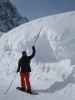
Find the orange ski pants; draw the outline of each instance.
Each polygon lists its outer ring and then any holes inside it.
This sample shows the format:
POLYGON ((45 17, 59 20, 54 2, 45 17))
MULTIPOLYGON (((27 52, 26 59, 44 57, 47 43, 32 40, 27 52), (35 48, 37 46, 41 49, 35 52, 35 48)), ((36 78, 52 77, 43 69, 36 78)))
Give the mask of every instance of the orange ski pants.
POLYGON ((30 76, 30 72, 20 72, 21 85, 21 87, 26 89, 27 90, 31 90, 30 79, 29 81, 30 76))

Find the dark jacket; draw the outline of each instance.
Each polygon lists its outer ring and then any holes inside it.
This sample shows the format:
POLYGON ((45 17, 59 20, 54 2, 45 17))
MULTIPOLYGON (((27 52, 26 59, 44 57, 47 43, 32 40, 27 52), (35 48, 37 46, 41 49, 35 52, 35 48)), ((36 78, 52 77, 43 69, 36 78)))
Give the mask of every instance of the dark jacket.
POLYGON ((33 46, 32 48, 33 52, 31 56, 29 56, 25 55, 20 58, 18 64, 17 72, 20 72, 18 71, 23 72, 31 72, 31 69, 30 64, 31 60, 35 55, 35 47, 33 46))

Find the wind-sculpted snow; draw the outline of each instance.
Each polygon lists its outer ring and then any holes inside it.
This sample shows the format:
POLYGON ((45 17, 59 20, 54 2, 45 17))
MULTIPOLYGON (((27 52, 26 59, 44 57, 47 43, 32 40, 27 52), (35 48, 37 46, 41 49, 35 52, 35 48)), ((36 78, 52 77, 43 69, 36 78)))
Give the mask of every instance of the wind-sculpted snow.
POLYGON ((69 59, 65 59, 67 60, 63 60, 55 63, 43 63, 35 64, 37 63, 32 64, 34 63, 31 64, 32 68, 32 79, 34 76, 35 81, 36 80, 48 81, 49 80, 54 82, 55 81, 61 81, 67 78, 68 76, 71 72, 72 71, 71 62, 69 59))
POLYGON ((75 53, 74 54, 75 49, 75 45, 74 43, 75 39, 74 36, 75 30, 74 26, 75 22, 74 23, 75 12, 68 12, 70 13, 65 13, 57 15, 45 17, 46 18, 41 18, 30 22, 26 24, 21 25, 20 27, 16 28, 13 30, 9 32, 1 38, 0 46, 1 44, 3 47, 5 45, 9 45, 10 49, 11 47, 13 52, 13 50, 18 50, 21 54, 21 52, 23 49, 27 49, 27 47, 31 49, 31 47, 34 43, 34 36, 36 36, 39 32, 41 29, 41 33, 39 38, 36 44, 37 51, 36 58, 39 61, 46 62, 44 61, 49 62, 57 60, 66 58, 67 59, 71 59, 72 63, 74 63, 75 53), (5 44, 3 45, 3 42, 5 44))
POLYGON ((58 14, 60 15, 49 16, 45 18, 41 18, 37 20, 35 20, 26 24, 21 25, 20 27, 16 28, 13 30, 9 32, 3 36, 2 37, 0 40, 0 56, 4 55, 4 54, 8 53, 12 55, 12 53, 15 53, 17 55, 21 55, 21 51, 25 49, 27 49, 29 51, 28 49, 32 50, 31 49, 31 47, 34 43, 34 36, 36 36, 39 32, 41 30, 40 36, 36 44, 36 49, 37 51, 36 56, 36 60, 40 61, 41 62, 49 62, 54 61, 54 62, 58 60, 59 59, 64 58, 62 59, 67 58, 68 58, 72 60, 73 61, 75 56, 74 49, 74 34, 75 30, 74 25, 74 20, 73 20, 75 15, 74 12, 68 12, 70 13, 58 14))

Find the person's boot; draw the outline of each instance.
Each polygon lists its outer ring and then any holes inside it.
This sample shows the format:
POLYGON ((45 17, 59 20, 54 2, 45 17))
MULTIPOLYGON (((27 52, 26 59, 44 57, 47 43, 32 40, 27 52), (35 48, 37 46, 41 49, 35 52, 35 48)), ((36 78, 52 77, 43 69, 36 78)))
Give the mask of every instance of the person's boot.
POLYGON ((32 92, 30 88, 29 90, 28 88, 27 93, 32 94, 32 92))
POLYGON ((21 87, 22 92, 23 91, 25 91, 27 90, 23 87, 21 87))

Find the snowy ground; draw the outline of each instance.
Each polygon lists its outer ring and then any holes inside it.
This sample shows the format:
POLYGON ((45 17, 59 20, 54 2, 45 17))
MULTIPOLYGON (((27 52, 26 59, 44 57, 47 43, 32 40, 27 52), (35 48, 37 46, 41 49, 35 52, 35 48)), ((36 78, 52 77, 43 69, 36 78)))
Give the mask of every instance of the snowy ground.
POLYGON ((74 17, 75 19, 75 12, 68 12, 70 13, 58 14, 60 15, 49 16, 45 18, 41 18, 37 20, 24 24, 5 34, 0 38, 0 100, 13 100, 14 98, 17 100, 25 100, 23 99, 30 100, 39 100, 43 99, 52 100, 75 100, 75 65, 74 61, 75 55, 75 42, 74 44, 75 39, 74 36, 75 30, 74 25, 75 27, 74 17), (39 32, 42 26, 43 26, 40 37, 36 44, 36 49, 37 53, 35 59, 34 58, 31 64, 32 70, 30 81, 31 79, 32 89, 36 90, 36 91, 40 94, 35 96, 26 94, 16 90, 16 87, 20 85, 19 80, 19 73, 18 75, 15 73, 17 68, 17 62, 19 58, 21 55, 21 51, 25 49, 26 50, 27 48, 27 53, 30 54, 29 49, 30 51, 32 44, 33 46, 34 41, 33 37, 39 32), (13 79, 15 78, 14 82, 13 82, 12 86, 8 92, 7 95, 4 95, 4 94, 8 87, 12 79, 13 79), (51 58, 47 59, 49 61, 45 61, 43 58, 49 58, 45 55, 49 55, 49 53, 51 58), (40 62, 37 62, 37 58, 40 58, 40 62), (47 49, 52 50, 48 52, 47 49), (44 48, 42 49, 39 51, 40 48, 44 48), (42 62, 41 58, 42 59, 44 60, 42 62))
MULTIPOLYGON (((49 99, 54 100, 64 100, 62 99, 67 100, 65 99, 71 100, 75 100, 75 65, 71 66, 70 60, 64 60, 59 62, 58 62, 54 64, 55 63, 49 64, 40 64, 36 66, 35 71, 33 69, 31 76, 31 78, 32 88, 38 92, 40 94, 38 95, 30 96, 29 94, 23 93, 19 91, 16 90, 16 87, 19 86, 20 86, 19 79, 19 73, 18 75, 16 74, 12 75, 12 73, 5 78, 5 76, 3 77, 6 79, 1 79, 1 77, 3 78, 2 76, 0 76, 0 80, 1 80, 0 85, 0 99, 3 100, 12 100, 14 98, 17 100, 25 100, 23 99, 32 100, 39 100, 43 99, 46 100, 44 99, 51 100, 49 99), (14 76, 16 76, 13 84, 12 85, 12 86, 6 95, 4 94, 14 76), (37 71, 38 69, 38 73, 37 71)), ((33 67, 35 67, 34 64, 33 67)))

